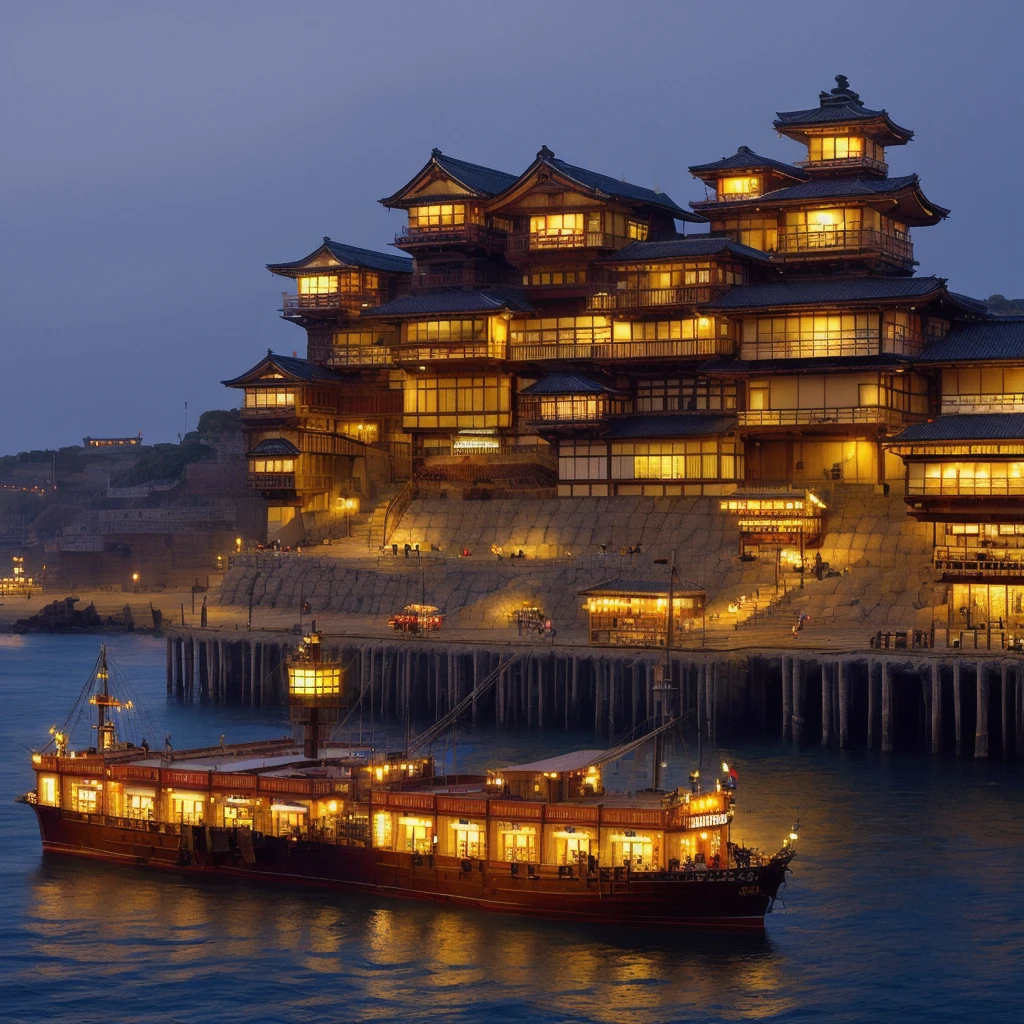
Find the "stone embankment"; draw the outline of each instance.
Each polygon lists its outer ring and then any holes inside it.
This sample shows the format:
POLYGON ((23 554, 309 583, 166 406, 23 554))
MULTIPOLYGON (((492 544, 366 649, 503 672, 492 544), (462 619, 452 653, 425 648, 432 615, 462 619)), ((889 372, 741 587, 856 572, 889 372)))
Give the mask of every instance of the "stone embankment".
MULTIPOLYGON (((718 509, 717 498, 620 498, 490 501, 414 500, 392 538, 400 554, 358 559, 329 548, 310 548, 300 556, 264 554, 239 558, 223 579, 221 603, 281 608, 310 604, 312 611, 379 620, 420 599, 444 609, 450 626, 467 629, 504 628, 508 612, 524 603, 540 605, 560 629, 583 635, 586 620, 577 591, 610 577, 663 578, 668 571, 653 560, 675 556, 681 577, 709 590, 709 612, 722 627, 742 622, 756 605, 762 611, 799 583, 797 574, 783 571, 777 590, 775 558, 749 562, 739 560, 736 522, 718 509), (420 556, 404 557, 405 544, 420 545, 420 556), (747 599, 738 614, 727 610, 743 596, 747 599), (507 555, 522 550, 526 558, 509 560, 507 555), (640 555, 619 554, 640 545, 640 555), (492 545, 502 548, 502 559, 491 553, 492 545)), ((875 494, 871 487, 836 485, 824 496, 829 506, 820 553, 841 575, 817 580, 806 577, 803 591, 785 597, 786 623, 803 609, 816 621, 863 629, 865 638, 878 628, 925 628, 945 624, 946 585, 936 582, 931 566, 931 527, 910 520, 901 496, 875 494)))

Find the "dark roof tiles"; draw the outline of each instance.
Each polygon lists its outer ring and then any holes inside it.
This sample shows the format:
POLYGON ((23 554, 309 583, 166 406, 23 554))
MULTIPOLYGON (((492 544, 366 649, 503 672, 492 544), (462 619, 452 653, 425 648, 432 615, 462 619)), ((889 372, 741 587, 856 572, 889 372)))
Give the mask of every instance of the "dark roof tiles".
POLYGON ((735 418, 731 416, 695 413, 691 414, 681 413, 662 415, 641 415, 618 418, 610 422, 608 431, 603 435, 610 439, 619 439, 685 436, 702 436, 726 433, 735 426, 735 418))
POLYGON ((711 307, 718 309, 752 309, 784 306, 867 301, 883 301, 930 296, 945 289, 944 278, 930 277, 884 277, 842 278, 784 282, 768 282, 734 287, 714 302, 711 307))
POLYGON ((763 157, 745 146, 740 146, 735 154, 708 163, 690 166, 688 171, 697 176, 710 172, 762 168, 770 168, 797 179, 806 180, 809 176, 803 169, 769 157, 763 157))
POLYGON ((647 262, 665 259, 695 258, 699 259, 717 255, 730 255, 765 262, 770 261, 770 256, 763 251, 735 242, 728 238, 705 236, 692 236, 652 242, 631 242, 615 253, 604 258, 601 262, 609 263, 632 262, 647 262))
POLYGON ((476 192, 486 195, 495 195, 506 189, 518 179, 516 175, 505 172, 445 155, 440 150, 436 149, 432 151, 432 159, 457 181, 476 192))
MULTIPOLYGON (((411 258, 382 253, 336 242, 325 236, 322 245, 301 260, 267 265, 269 271, 276 272, 302 269, 325 249, 343 264, 379 271, 411 274, 413 263, 411 258)), ((329 265, 309 267, 310 272, 330 273, 332 269, 329 265)))
POLYGON ((576 374, 550 374, 523 389, 519 394, 530 395, 560 395, 583 394, 616 394, 615 389, 600 382, 584 376, 576 374))
POLYGON ((282 373, 285 383, 289 379, 313 382, 340 383, 344 378, 334 371, 302 358, 277 355, 269 352, 262 360, 249 370, 235 378, 220 382, 226 386, 238 386, 247 385, 272 387, 281 385, 283 381, 272 379, 264 380, 260 379, 260 371, 275 369, 282 373))
POLYGON ((383 305, 362 310, 363 317, 395 317, 431 314, 466 313, 493 313, 506 309, 517 312, 533 312, 533 307, 521 296, 498 289, 492 289, 475 291, 459 289, 452 289, 404 295, 383 305))
POLYGON ((1024 362, 1024 319, 1010 318, 1004 320, 993 320, 974 323, 964 323, 954 324, 944 338, 929 345, 917 359, 924 362, 951 362, 990 360, 1012 360, 1024 362))
POLYGON ((890 439, 889 443, 988 440, 1024 440, 1024 412, 1003 414, 958 414, 941 416, 929 422, 911 425, 890 439))

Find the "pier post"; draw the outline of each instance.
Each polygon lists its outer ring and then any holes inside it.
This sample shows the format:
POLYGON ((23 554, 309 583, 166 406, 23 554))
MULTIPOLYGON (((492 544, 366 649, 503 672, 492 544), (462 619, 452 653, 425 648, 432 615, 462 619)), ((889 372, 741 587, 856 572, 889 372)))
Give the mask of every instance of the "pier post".
POLYGON ((166 648, 166 687, 168 695, 173 692, 173 666, 172 639, 167 637, 165 646, 166 648))
POLYGON ((955 737, 955 751, 958 756, 962 753, 962 705, 961 682, 961 659, 958 655, 953 662, 953 693, 955 737))
POLYGON ((941 754, 942 724, 942 699, 941 676, 941 663, 937 660, 933 660, 931 668, 931 751, 933 755, 941 754))
POLYGON ((840 749, 847 749, 849 742, 849 663, 845 659, 839 661, 837 666, 838 674, 839 731, 839 741, 840 749))
POLYGON ((250 706, 255 706, 256 674, 256 644, 253 640, 249 640, 249 684, 250 706))
POLYGON ((803 713, 803 685, 804 663, 801 658, 800 660, 794 660, 792 674, 792 741, 798 746, 802 741, 803 713))
POLYGON ((822 715, 822 734, 821 741, 822 745, 827 747, 831 741, 833 711, 832 704, 832 690, 829 665, 826 661, 821 663, 822 715))
POLYGON ((874 747, 875 733, 876 701, 875 680, 876 668, 879 664, 873 659, 867 662, 867 715, 866 748, 871 751, 874 747))
POLYGON ((792 683, 793 659, 783 655, 781 659, 782 720, 782 740, 787 740, 791 739, 792 706, 792 683))
POLYGON ((987 758, 989 754, 989 735, 988 722, 989 700, 989 687, 986 670, 980 660, 976 666, 976 707, 975 758, 987 758))
POLYGON ((881 748, 883 753, 892 753, 892 692, 891 663, 887 658, 882 664, 881 699, 881 748))
POLYGON ((184 643, 185 693, 185 699, 191 702, 194 690, 195 662, 195 655, 194 642, 190 636, 184 643))
POLYGON ((1001 706, 1000 710, 1001 724, 1001 752, 1004 759, 1008 756, 1009 746, 1009 719, 1010 715, 1009 704, 1009 663, 1004 659, 1000 664, 1001 690, 1001 706))

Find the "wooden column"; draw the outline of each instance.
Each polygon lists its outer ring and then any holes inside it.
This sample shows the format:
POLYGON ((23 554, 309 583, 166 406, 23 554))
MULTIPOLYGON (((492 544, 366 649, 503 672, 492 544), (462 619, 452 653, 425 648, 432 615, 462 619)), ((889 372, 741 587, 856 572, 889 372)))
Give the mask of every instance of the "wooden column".
POLYGON ((822 716, 822 734, 821 741, 823 746, 829 746, 831 741, 833 712, 832 703, 832 691, 829 666, 825 661, 821 663, 822 716))
POLYGON ((957 755, 962 754, 962 704, 961 681, 961 659, 958 655, 953 662, 953 691, 955 738, 955 750, 957 755))
POLYGON ((838 671, 839 734, 839 744, 841 749, 847 749, 849 742, 849 703, 850 699, 849 690, 849 662, 845 660, 840 660, 837 667, 838 671))
POLYGON ((892 713, 893 709, 891 667, 891 663, 886 659, 882 665, 881 698, 881 748, 883 753, 891 753, 893 748, 892 735, 892 713))
POLYGON ((974 757, 979 758, 987 758, 989 753, 989 738, 988 721, 989 699, 989 686, 986 672, 983 664, 979 661, 976 666, 976 721, 975 748, 974 757))
POLYGON ((941 663, 937 660, 933 660, 931 668, 931 751, 933 755, 941 754, 942 724, 942 714, 941 663))
POLYGON ((781 661, 782 718, 782 728, 781 733, 783 741, 791 739, 792 707, 792 682, 793 660, 783 654, 781 661))

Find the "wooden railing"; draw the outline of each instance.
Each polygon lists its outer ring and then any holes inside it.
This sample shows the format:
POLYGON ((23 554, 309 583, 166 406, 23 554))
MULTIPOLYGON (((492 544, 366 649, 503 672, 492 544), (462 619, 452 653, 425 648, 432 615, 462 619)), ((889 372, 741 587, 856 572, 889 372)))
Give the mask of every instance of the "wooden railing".
POLYGON ((399 492, 388 502, 383 518, 381 547, 386 547, 399 523, 415 496, 416 490, 412 480, 406 482, 399 492))
POLYGON ((269 473, 248 473, 248 486, 253 489, 268 490, 326 491, 331 489, 333 481, 331 475, 321 474, 269 473))
POLYGON ((505 350, 503 345, 493 344, 484 339, 476 341, 451 343, 409 344, 398 345, 393 350, 393 358, 396 363, 411 363, 444 360, 497 359, 505 359, 505 350))
POLYGON ((945 547, 937 547, 934 551, 934 569, 952 575, 987 575, 1024 577, 1024 549, 1012 553, 1007 550, 986 551, 975 549, 961 549, 945 547))
POLYGON ((461 225, 448 225, 424 228, 407 227, 395 235, 395 245, 435 245, 465 242, 489 242, 500 245, 504 243, 507 236, 505 231, 483 225, 470 223, 461 225))
POLYGON ((923 343, 923 336, 915 332, 905 332, 898 336, 882 337, 877 330, 867 329, 862 331, 837 332, 821 337, 759 340, 741 343, 741 358, 745 360, 797 359, 827 357, 874 356, 884 352, 896 354, 911 354, 919 351, 923 343))
POLYGON ((810 425, 831 424, 874 424, 897 425, 903 422, 905 414, 897 410, 872 406, 862 407, 849 407, 797 408, 789 409, 745 410, 737 413, 739 427, 748 427, 810 425))
POLYGON ((551 234, 538 232, 512 234, 509 239, 509 251, 516 252, 522 251, 553 250, 580 248, 604 248, 615 249, 627 244, 630 240, 602 232, 581 231, 568 233, 551 234))
POLYGON ((269 418, 280 417, 291 418, 295 416, 297 411, 297 406, 296 404, 270 407, 255 407, 243 406, 240 410, 240 414, 243 419, 256 418, 269 418))
POLYGON ((390 347, 386 345, 380 346, 339 347, 331 349, 326 358, 326 364, 330 367, 336 367, 377 366, 390 365, 394 362, 390 347))
POLYGON ((942 398, 942 414, 959 413, 1013 413, 1024 412, 1024 394, 1014 393, 994 393, 990 394, 969 394, 947 395, 942 398))
POLYGON ((805 228, 787 228, 778 230, 777 252, 781 254, 794 254, 815 253, 821 251, 867 251, 879 252, 907 262, 913 262, 913 243, 907 238, 870 229, 849 229, 825 227, 822 231, 805 228))
POLYGON ((887 174, 888 170, 887 163, 865 156, 852 156, 854 157, 797 161, 796 166, 812 169, 865 169, 872 170, 887 174))
POLYGON ((1024 478, 956 477, 929 477, 922 480, 909 479, 907 483, 907 496, 974 497, 1000 497, 1024 495, 1024 478))
POLYGON ((365 308, 380 305, 382 301, 381 291, 376 290, 354 293, 296 294, 282 293, 282 311, 284 315, 315 310, 343 310, 356 311, 365 308))
POLYGON ((708 285, 655 288, 620 289, 595 294, 587 297, 587 310, 607 310, 640 308, 652 306, 697 305, 709 303, 719 294, 726 289, 726 285, 708 285))
POLYGON ((513 343, 510 347, 510 360, 517 361, 573 360, 637 360, 673 357, 705 357, 722 354, 731 354, 734 346, 732 340, 727 338, 696 339, 634 342, 580 343, 565 342, 551 343, 513 343))

